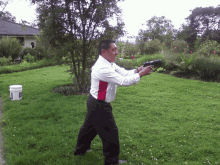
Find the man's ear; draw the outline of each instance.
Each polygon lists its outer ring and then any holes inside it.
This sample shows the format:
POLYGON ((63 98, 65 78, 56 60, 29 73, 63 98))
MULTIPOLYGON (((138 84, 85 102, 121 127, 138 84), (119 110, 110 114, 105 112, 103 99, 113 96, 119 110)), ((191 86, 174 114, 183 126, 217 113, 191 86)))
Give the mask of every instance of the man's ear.
POLYGON ((101 52, 101 54, 105 54, 106 50, 104 49, 102 49, 101 52))

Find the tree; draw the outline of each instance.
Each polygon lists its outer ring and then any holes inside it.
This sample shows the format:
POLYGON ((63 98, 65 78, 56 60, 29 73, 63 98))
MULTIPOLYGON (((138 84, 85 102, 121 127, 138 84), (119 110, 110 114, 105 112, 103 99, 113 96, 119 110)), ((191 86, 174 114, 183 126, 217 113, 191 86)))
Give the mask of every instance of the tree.
POLYGON ((188 23, 188 30, 185 31, 188 33, 189 37, 187 37, 187 42, 191 44, 194 48, 197 36, 201 36, 202 38, 201 42, 205 41, 207 38, 207 37, 211 40, 215 40, 219 42, 220 44, 220 4, 219 6, 215 8, 213 7, 209 7, 201 8, 203 7, 198 7, 192 10, 192 12, 186 19, 188 23))
POLYGON ((164 16, 158 17, 155 16, 150 19, 151 20, 146 21, 147 30, 141 30, 140 29, 139 34, 142 35, 144 40, 151 40, 158 39, 162 42, 164 41, 164 37, 167 35, 170 35, 170 33, 173 33, 174 27, 172 24, 172 21, 171 21, 167 19, 164 16))
POLYGON ((131 59, 132 56, 133 55, 137 54, 138 50, 136 45, 132 43, 129 43, 127 40, 126 43, 124 45, 124 52, 125 54, 130 56, 131 59))
POLYGON ((145 42, 144 47, 144 54, 154 54, 160 52, 162 49, 162 45, 160 41, 161 40, 156 39, 155 40, 147 41, 145 42))
POLYGON ((177 33, 177 37, 176 38, 180 40, 185 40, 186 41, 188 36, 187 33, 188 29, 189 31, 189 26, 185 24, 182 24, 180 28, 178 29, 177 33))
POLYGON ((73 75, 74 73, 74 80, 76 83, 77 91, 82 92, 90 84, 85 81, 86 77, 87 67, 89 63, 89 60, 94 59, 94 52, 96 52, 95 58, 97 56, 97 52, 93 47, 97 47, 97 43, 103 38, 115 38, 123 34, 123 30, 124 24, 120 18, 121 14, 121 10, 117 5, 118 0, 50 0, 46 1, 42 0, 32 0, 32 3, 37 3, 38 5, 37 9, 38 17, 39 22, 38 23, 39 28, 43 31, 43 35, 47 38, 52 48, 58 52, 56 58, 61 60, 64 56, 70 62, 69 64, 71 68, 70 70, 73 75), (114 27, 109 24, 109 19, 116 17, 117 21, 117 26, 114 27))
POLYGON ((124 49, 125 43, 122 41, 121 41, 117 43, 117 46, 118 52, 120 56, 121 57, 124 51, 124 49))
POLYGON ((197 40, 197 39, 199 36, 197 35, 196 26, 192 26, 191 24, 189 25, 182 24, 182 27, 178 30, 177 35, 177 39, 179 40, 183 40, 187 42, 189 46, 189 49, 193 51, 195 50, 195 44, 197 40))
POLYGON ((137 35, 135 42, 139 51, 141 55, 143 55, 145 51, 145 41, 141 36, 140 34, 138 37, 137 35))
POLYGON ((11 13, 7 11, 4 11, 7 5, 9 4, 10 0, 0 0, 0 19, 9 21, 14 22, 16 22, 16 17, 11 15, 11 13))
POLYGON ((0 4, 1 12, 3 12, 8 4, 9 4, 9 0, 3 1, 5 0, 0 0, 0 4))
POLYGON ((160 41, 162 44, 163 42, 166 47, 170 48, 171 44, 175 37, 177 32, 174 28, 171 21, 167 19, 163 16, 159 17, 153 16, 150 20, 146 21, 146 29, 140 29, 138 35, 137 39, 136 37, 136 42, 139 48, 141 54, 145 54, 145 46, 146 46, 145 42, 150 41, 152 41, 156 39, 160 41))

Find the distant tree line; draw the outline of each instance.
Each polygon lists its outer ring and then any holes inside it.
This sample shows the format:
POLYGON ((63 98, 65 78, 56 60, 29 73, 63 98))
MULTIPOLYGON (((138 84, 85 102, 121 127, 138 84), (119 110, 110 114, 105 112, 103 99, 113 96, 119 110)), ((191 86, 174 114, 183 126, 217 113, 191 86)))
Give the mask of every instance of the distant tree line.
POLYGON ((187 23, 181 25, 183 26, 179 29, 174 29, 174 26, 172 25, 172 21, 165 18, 165 16, 159 17, 154 16, 149 20, 146 21, 146 28, 144 29, 140 29, 138 35, 136 39, 136 42, 139 46, 141 50, 141 53, 144 53, 142 48, 146 41, 151 41, 157 39, 167 47, 170 48, 171 44, 175 39, 182 40, 186 41, 188 43, 191 50, 194 50, 195 48, 196 41, 203 42, 208 38, 210 40, 216 41, 220 44, 220 5, 216 7, 207 7, 201 8, 203 7, 196 8, 192 10, 190 15, 186 18, 187 23))

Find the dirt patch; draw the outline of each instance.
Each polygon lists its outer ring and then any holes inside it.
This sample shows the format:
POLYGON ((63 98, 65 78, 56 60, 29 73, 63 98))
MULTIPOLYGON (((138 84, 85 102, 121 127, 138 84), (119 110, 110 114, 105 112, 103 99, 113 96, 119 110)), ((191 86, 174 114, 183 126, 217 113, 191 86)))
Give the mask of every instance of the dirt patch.
POLYGON ((3 150, 3 144, 4 140, 3 142, 2 129, 2 124, 1 123, 2 119, 1 121, 3 106, 3 101, 1 97, 0 98, 0 165, 1 165, 5 164, 3 150))

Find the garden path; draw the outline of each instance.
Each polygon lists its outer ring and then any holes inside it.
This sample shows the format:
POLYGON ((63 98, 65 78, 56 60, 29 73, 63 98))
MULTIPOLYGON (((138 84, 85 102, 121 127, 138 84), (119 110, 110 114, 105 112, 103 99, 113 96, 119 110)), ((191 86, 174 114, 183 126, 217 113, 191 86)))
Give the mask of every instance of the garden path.
MULTIPOLYGON (((3 158, 3 143, 2 130, 2 126, 0 123, 0 165, 3 165, 5 162, 3 158)), ((1 119, 3 107, 3 101, 0 96, 0 122, 1 124, 1 119)))

